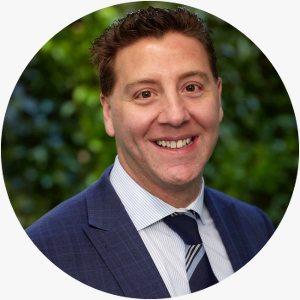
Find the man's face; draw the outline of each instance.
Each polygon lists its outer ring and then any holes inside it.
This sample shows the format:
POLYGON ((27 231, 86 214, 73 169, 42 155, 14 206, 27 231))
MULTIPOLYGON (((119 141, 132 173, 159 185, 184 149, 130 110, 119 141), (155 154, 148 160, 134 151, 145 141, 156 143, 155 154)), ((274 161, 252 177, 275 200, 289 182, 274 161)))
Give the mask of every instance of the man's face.
POLYGON ((221 105, 221 79, 215 82, 209 64, 206 52, 200 42, 193 38, 187 37, 177 33, 169 33, 163 39, 145 38, 132 45, 120 50, 117 54, 115 64, 116 83, 110 96, 105 97, 101 94, 106 130, 109 136, 115 136, 118 153, 121 164, 127 173, 139 184, 151 193, 158 196, 160 191, 181 187, 186 188, 197 185, 199 189, 204 166, 210 158, 218 138, 219 126, 223 116, 221 105))

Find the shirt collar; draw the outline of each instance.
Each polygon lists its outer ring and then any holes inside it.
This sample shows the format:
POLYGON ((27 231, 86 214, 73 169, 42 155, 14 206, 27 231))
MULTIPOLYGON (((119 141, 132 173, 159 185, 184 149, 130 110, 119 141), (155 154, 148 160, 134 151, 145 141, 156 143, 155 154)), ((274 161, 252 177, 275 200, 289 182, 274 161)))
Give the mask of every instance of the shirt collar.
POLYGON ((166 203, 173 211, 173 212, 177 212, 186 213, 192 211, 196 212, 200 217, 201 222, 205 225, 203 212, 204 196, 204 179, 202 176, 202 181, 201 188, 200 192, 196 199, 189 205, 185 208, 176 208, 166 203))
POLYGON ((115 162, 110 174, 110 181, 135 226, 138 231, 143 229, 156 222, 162 219, 176 211, 183 212, 190 210, 197 212, 203 223, 203 205, 204 185, 204 181, 202 177, 201 191, 196 200, 186 208, 175 208, 149 193, 135 182, 126 172, 121 165, 117 155, 115 161, 115 162))

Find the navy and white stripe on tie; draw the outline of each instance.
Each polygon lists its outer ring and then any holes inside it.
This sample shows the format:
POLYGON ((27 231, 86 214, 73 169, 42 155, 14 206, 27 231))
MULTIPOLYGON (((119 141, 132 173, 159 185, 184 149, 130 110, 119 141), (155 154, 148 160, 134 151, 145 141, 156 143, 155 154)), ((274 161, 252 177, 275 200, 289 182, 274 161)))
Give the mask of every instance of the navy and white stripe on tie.
POLYGON ((186 214, 174 213, 164 219, 164 221, 167 225, 179 235, 187 246, 186 254, 185 259, 187 275, 189 281, 191 292, 199 291, 208 287, 218 282, 218 281, 213 272, 209 263, 207 255, 198 230, 197 221, 192 217, 186 214))

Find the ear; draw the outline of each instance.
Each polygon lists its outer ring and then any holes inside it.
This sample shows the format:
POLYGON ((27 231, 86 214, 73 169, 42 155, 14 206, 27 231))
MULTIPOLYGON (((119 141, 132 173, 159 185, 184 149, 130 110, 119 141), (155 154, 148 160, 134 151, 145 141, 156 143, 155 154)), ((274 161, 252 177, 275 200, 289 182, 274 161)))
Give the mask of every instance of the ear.
POLYGON ((222 79, 219 77, 217 81, 218 95, 219 111, 219 122, 221 122, 223 118, 224 115, 222 107, 221 95, 222 93, 222 79))
POLYGON ((100 97, 100 101, 103 107, 103 112, 105 128, 108 135, 112 137, 115 136, 115 133, 112 118, 111 112, 111 108, 110 101, 107 96, 104 96, 101 92, 100 97))

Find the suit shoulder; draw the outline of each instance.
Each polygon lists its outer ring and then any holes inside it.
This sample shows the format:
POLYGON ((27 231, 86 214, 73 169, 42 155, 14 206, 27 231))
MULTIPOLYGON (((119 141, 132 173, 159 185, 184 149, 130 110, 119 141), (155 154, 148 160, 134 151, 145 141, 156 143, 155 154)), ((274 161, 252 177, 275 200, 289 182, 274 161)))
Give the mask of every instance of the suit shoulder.
POLYGON ((56 232, 61 234, 63 232, 69 230, 75 226, 82 225, 87 223, 87 215, 86 202, 85 200, 86 196, 85 191, 69 199, 64 201, 51 210, 30 226, 25 230, 29 237, 33 240, 41 238, 45 238, 49 235, 53 236, 56 232))
POLYGON ((105 189, 108 190, 110 182, 109 183, 108 175, 112 166, 106 170, 98 180, 82 192, 75 196, 61 203, 46 214, 25 230, 28 235, 35 244, 39 243, 40 248, 43 243, 46 248, 46 244, 49 240, 56 241, 60 241, 63 245, 68 239, 70 242, 70 237, 78 234, 82 234, 84 226, 88 226, 89 222, 88 215, 88 202, 87 200, 91 194, 96 194, 97 198, 101 193, 105 193, 105 189))
POLYGON ((205 186, 205 192, 214 203, 220 204, 223 208, 230 207, 231 211, 234 211, 242 222, 252 224, 252 226, 262 227, 259 229, 265 228, 270 237, 274 231, 274 227, 271 221, 265 213, 259 208, 253 205, 244 202, 223 193, 217 190, 205 186))
POLYGON ((214 189, 207 187, 205 187, 205 191, 210 197, 210 198, 214 199, 220 203, 221 203, 224 205, 232 205, 239 209, 249 210, 250 212, 257 213, 257 211, 262 211, 257 207, 255 206, 244 202, 228 195, 224 193, 214 189))

